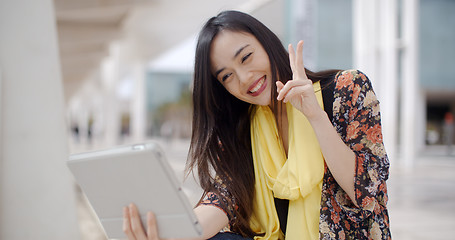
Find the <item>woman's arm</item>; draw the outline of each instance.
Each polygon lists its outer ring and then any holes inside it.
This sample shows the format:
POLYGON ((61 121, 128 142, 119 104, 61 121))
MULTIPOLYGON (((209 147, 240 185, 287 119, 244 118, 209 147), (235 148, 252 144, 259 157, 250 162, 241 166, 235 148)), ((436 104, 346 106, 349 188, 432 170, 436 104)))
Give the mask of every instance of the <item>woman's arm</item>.
POLYGON ((325 111, 321 110, 318 116, 308 120, 313 128, 317 138, 326 163, 336 181, 340 186, 349 196, 354 204, 358 207, 356 201, 354 184, 355 174, 355 161, 356 157, 354 152, 344 143, 330 121, 325 111))
POLYGON ((194 209, 195 213, 203 229, 203 239, 207 239, 214 236, 224 228, 228 226, 229 220, 225 212, 219 208, 215 206, 211 205, 200 205, 194 209))
POLYGON ((336 181, 356 204, 355 197, 354 183, 355 167, 355 154, 342 140, 334 128, 324 110, 320 107, 315 95, 312 81, 306 76, 303 60, 303 40, 297 44, 297 51, 289 44, 290 65, 293 73, 293 79, 288 81, 285 85, 278 81, 276 82, 278 94, 277 100, 282 100, 285 102, 290 102, 294 107, 298 109, 307 117, 315 132, 318 140, 325 160, 336 181))
MULTIPOLYGON (((123 214, 124 218, 123 225, 123 230, 129 240, 160 240, 157 229, 157 225, 155 215, 151 212, 147 212, 147 230, 143 229, 140 217, 137 208, 134 204, 131 204, 123 209, 123 214)), ((203 236, 199 238, 189 238, 186 240, 202 240, 210 238, 217 234, 222 229, 228 225, 228 218, 224 211, 214 206, 206 205, 200 205, 194 209, 195 214, 199 221, 203 229, 203 236)))
POLYGON ((385 181, 388 177, 389 162, 383 144, 379 105, 371 85, 367 77, 359 71, 344 71, 337 79, 334 107, 334 119, 339 118, 337 122, 331 123, 327 115, 318 104, 311 81, 306 76, 302 58, 302 48, 303 42, 299 42, 296 54, 290 44, 289 49, 290 62, 293 73, 293 79, 284 84, 277 81, 278 100, 288 101, 305 115, 310 122, 315 132, 327 165, 338 185, 348 194, 353 204, 362 209, 372 211, 377 202, 376 195, 385 190, 385 181))

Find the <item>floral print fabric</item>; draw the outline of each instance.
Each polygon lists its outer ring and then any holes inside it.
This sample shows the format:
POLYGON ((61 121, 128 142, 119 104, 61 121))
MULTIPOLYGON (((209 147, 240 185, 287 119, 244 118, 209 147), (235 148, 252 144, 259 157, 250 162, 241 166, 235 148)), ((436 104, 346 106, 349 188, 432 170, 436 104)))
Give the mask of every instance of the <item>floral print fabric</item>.
POLYGON ((389 162, 383 144, 379 103, 374 92, 370 81, 362 72, 354 70, 340 72, 335 78, 333 113, 332 123, 343 140, 354 152, 356 156, 356 172, 354 182, 356 199, 351 200, 341 187, 337 183, 326 165, 322 189, 320 219, 320 239, 390 239, 389 220, 386 206, 387 200, 387 190, 386 183, 389 173, 389 162), (353 200, 357 203, 357 207, 353 204, 353 200))
POLYGON ((222 231, 229 231, 234 228, 232 228, 232 224, 234 224, 236 219, 236 215, 237 205, 234 197, 230 193, 227 189, 225 183, 222 179, 217 176, 215 179, 214 190, 213 192, 208 192, 203 199, 199 204, 204 205, 209 205, 217 207, 223 211, 224 211, 227 216, 229 220, 229 227, 222 231))
MULTIPOLYGON (((322 190, 319 229, 320 233, 320 239, 390 239, 389 220, 386 206, 387 200, 387 189, 386 182, 389 172, 389 162, 383 145, 382 136, 381 120, 378 101, 368 78, 361 72, 357 70, 340 71, 334 78, 333 103, 333 116, 332 123, 341 138, 354 152, 356 156, 356 172, 354 182, 356 199, 351 200, 335 180, 327 166, 325 168, 322 190), (357 203, 356 207, 353 202, 357 203)), ((235 201, 230 194, 223 190, 223 184, 217 181, 216 186, 222 196, 209 192, 200 204, 217 206, 225 211, 232 225, 235 218, 235 201)))

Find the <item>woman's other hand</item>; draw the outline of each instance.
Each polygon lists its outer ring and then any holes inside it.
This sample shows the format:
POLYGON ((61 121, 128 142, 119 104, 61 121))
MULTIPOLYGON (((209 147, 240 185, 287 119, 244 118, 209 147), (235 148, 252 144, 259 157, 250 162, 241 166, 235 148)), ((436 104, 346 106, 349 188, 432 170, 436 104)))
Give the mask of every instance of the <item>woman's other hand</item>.
POLYGON ((151 212, 147 212, 147 227, 146 231, 144 230, 137 207, 134 204, 130 204, 128 207, 124 207, 123 212, 123 230, 129 240, 160 240, 158 233, 155 215, 151 212))
MULTIPOLYGON (((147 212, 147 220, 146 231, 143 227, 137 207, 133 204, 131 204, 123 209, 123 231, 129 240, 159 240, 159 237, 156 219, 155 215, 151 212, 147 212)), ((204 235, 197 238, 189 238, 185 240, 197 240, 208 239, 212 237, 225 227, 228 226, 229 220, 224 211, 217 207, 209 205, 200 205, 194 209, 195 214, 204 230, 204 235)))
POLYGON ((323 112, 322 108, 320 107, 315 94, 312 81, 306 76, 303 60, 303 41, 299 41, 297 45, 297 51, 295 51, 291 43, 288 47, 290 64, 293 75, 293 79, 290 80, 285 84, 279 81, 276 82, 278 95, 277 100, 291 103, 296 108, 302 112, 310 121, 315 118, 320 117, 323 112))

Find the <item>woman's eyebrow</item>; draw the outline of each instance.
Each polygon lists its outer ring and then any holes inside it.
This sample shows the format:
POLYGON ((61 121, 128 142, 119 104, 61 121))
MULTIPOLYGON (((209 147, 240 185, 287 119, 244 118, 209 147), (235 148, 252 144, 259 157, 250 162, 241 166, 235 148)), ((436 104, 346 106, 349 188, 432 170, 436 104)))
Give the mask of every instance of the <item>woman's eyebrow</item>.
POLYGON ((215 72, 215 78, 218 78, 218 75, 226 68, 222 68, 218 70, 215 72))
POLYGON ((238 49, 234 55, 233 59, 235 59, 245 48, 249 46, 249 44, 246 44, 246 45, 238 49))

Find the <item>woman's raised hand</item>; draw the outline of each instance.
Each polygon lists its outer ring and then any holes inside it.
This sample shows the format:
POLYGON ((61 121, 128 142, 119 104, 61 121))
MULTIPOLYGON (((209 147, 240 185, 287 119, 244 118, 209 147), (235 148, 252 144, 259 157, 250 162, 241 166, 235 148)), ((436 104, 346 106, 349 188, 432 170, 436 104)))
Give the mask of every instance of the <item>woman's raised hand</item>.
POLYGON ((290 63, 291 69, 293 74, 292 79, 285 84, 279 81, 276 82, 278 95, 277 100, 286 102, 290 102, 293 106, 299 110, 310 120, 320 116, 321 111, 323 112, 322 108, 319 105, 316 98, 313 87, 312 82, 306 75, 304 66, 303 61, 303 41, 299 41, 297 45, 297 51, 295 51, 291 43, 288 47, 290 63))
POLYGON ((127 207, 124 207, 123 212, 123 230, 129 240, 159 240, 155 215, 151 212, 147 212, 147 227, 146 231, 144 230, 137 207, 133 204, 131 204, 127 207))

